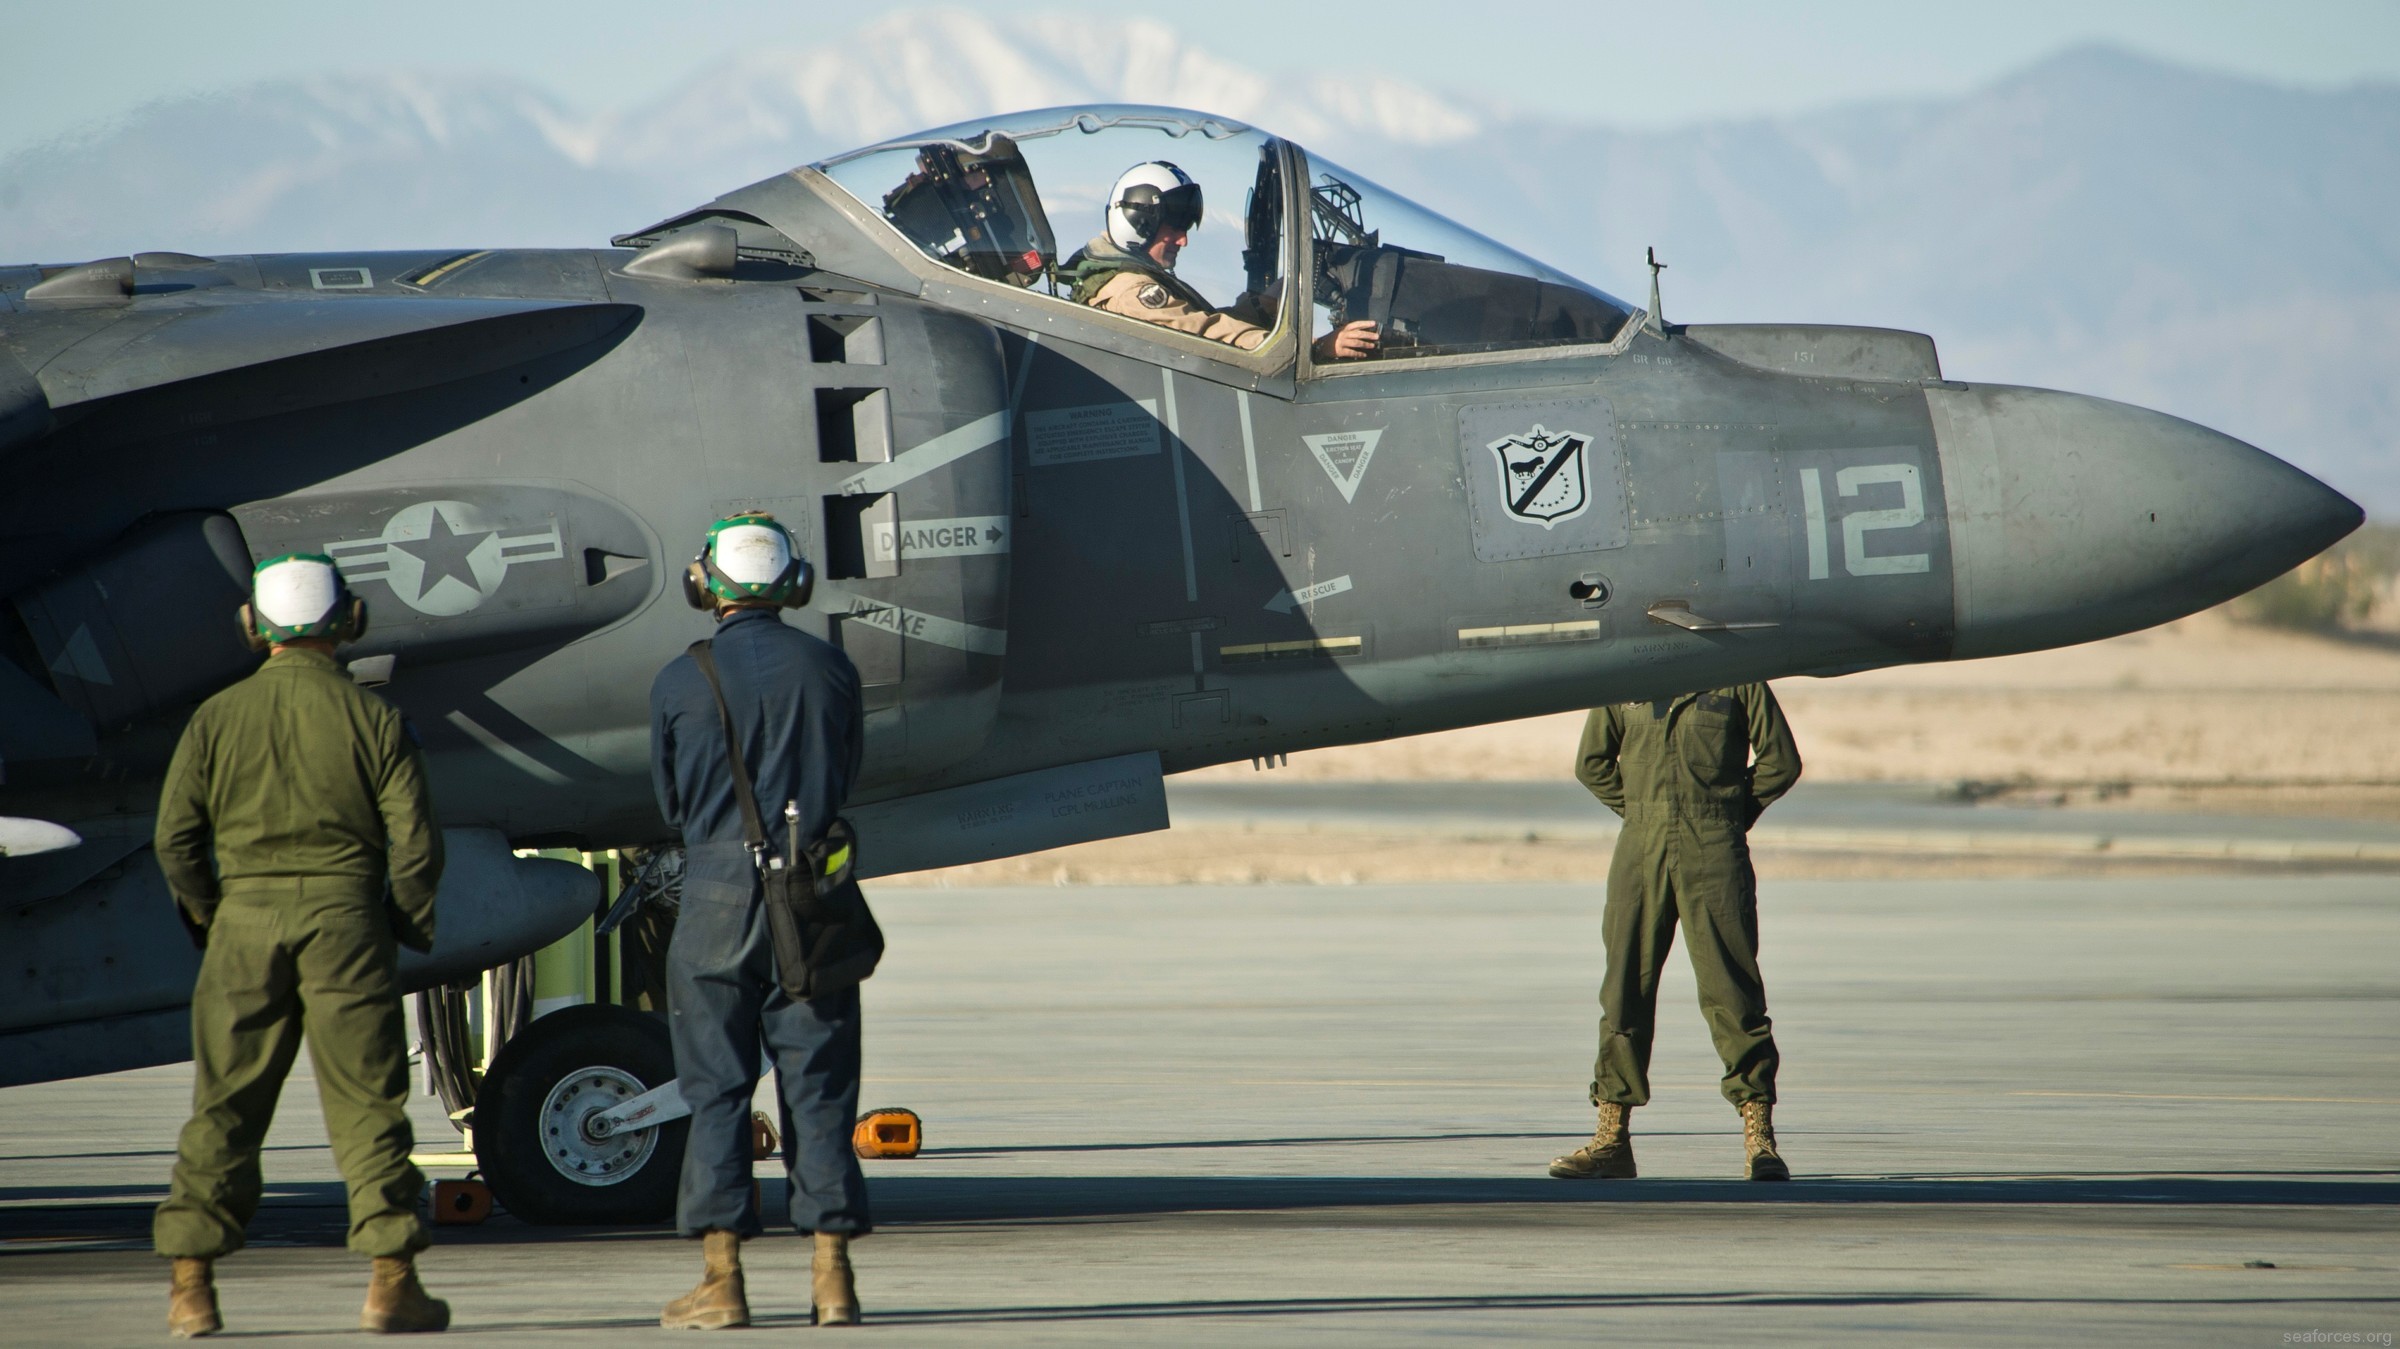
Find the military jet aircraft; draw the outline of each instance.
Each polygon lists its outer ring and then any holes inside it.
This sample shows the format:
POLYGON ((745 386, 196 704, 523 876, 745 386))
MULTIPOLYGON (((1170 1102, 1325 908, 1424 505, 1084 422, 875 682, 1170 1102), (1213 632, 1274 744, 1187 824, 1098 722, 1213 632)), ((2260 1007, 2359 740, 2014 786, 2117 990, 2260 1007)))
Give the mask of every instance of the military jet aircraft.
MULTIPOLYGON (((770 178, 593 250, 455 249, 208 258, 163 252, 0 274, 0 814, 17 849, 81 842, 0 862, 0 1085, 182 1059, 194 959, 146 849, 159 773, 192 706, 254 667, 231 619, 254 558, 327 551, 374 614, 349 668, 405 709, 422 736, 451 845, 436 952, 407 970, 415 988, 502 963, 569 931, 600 899, 589 872, 511 849, 665 843, 646 769, 647 688, 657 667, 709 628, 673 582, 711 519, 762 507, 796 528, 823 579, 800 622, 850 653, 868 696, 868 773, 852 807, 869 875, 970 861, 1166 826, 1164 773, 1752 680, 2029 651, 2134 631, 2236 596, 2322 549, 2361 522, 2357 506, 2259 449, 2176 418, 2086 396, 1949 379, 1923 334, 1807 325, 1678 325, 1628 302, 1456 225, 1299 146, 1220 117, 1156 107, 1096 106, 996 117, 902 138, 770 178), (1162 160, 1205 192, 1175 275, 1199 296, 1245 296, 1267 331, 1248 347, 1076 303, 1061 223, 1099 231, 1119 172, 1162 160), (1381 338, 1370 357, 1333 360, 1316 336, 1367 319, 1381 338)), ((488 1171, 538 1217, 657 1212, 675 1169, 657 1113, 616 1109, 668 1072, 565 1016, 581 1035, 496 1061, 476 1131, 488 1171), (536 1107, 584 1121, 570 1147, 535 1146, 536 1107)))

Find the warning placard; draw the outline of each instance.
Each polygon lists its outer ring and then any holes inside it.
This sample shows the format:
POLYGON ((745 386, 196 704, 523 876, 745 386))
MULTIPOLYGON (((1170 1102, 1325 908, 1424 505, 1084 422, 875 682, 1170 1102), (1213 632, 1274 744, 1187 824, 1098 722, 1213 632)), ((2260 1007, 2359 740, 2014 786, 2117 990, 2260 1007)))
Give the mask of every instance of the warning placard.
POLYGON ((917 559, 995 554, 1008 552, 1010 519, 1002 515, 905 521, 874 525, 872 555, 879 560, 917 559))
POLYGON ((1130 400, 1090 406, 1028 412, 1027 429, 1030 462, 1037 467, 1158 454, 1162 441, 1156 400, 1130 400))
POLYGON ((1302 436, 1303 440, 1347 502, 1353 501, 1383 432, 1383 428, 1368 428, 1356 431, 1302 436))

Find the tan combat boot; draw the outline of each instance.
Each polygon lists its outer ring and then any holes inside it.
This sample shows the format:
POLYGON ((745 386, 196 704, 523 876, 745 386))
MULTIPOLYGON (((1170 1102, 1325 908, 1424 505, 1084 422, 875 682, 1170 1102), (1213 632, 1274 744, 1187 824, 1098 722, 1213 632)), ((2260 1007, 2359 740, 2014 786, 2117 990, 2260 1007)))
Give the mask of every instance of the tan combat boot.
POLYGON ((823 1326, 856 1325, 862 1319, 856 1294, 854 1275, 848 1256, 849 1236, 820 1231, 815 1234, 812 1267, 812 1294, 815 1324, 823 1326))
POLYGON ((1597 1106, 1597 1123, 1594 1139, 1576 1151, 1556 1159, 1550 1165, 1549 1174, 1555 1178, 1576 1179, 1611 1178, 1634 1178, 1637 1174, 1629 1127, 1630 1107, 1612 1102, 1600 1102, 1597 1106))
POLYGON ((436 1332, 446 1330, 451 1316, 447 1302, 428 1297, 418 1278, 411 1255, 374 1257, 369 1290, 361 1315, 361 1329, 381 1333, 436 1332))
POLYGON ((659 1320, 662 1327, 672 1329, 719 1329, 749 1326, 750 1322, 744 1274, 740 1262, 738 1233, 713 1228, 703 1234, 704 1273, 700 1282, 692 1292, 670 1303, 659 1320))
POLYGON ((206 1258, 177 1257, 173 1259, 169 1321, 170 1334, 177 1338, 193 1338, 212 1335, 222 1328, 213 1277, 212 1261, 206 1258))
POLYGON ((1768 1102, 1754 1100, 1742 1104, 1738 1107, 1744 1126, 1744 1142, 1746 1157, 1746 1178, 1753 1181, 1789 1181, 1792 1175, 1777 1150, 1772 1121, 1772 1107, 1768 1102))

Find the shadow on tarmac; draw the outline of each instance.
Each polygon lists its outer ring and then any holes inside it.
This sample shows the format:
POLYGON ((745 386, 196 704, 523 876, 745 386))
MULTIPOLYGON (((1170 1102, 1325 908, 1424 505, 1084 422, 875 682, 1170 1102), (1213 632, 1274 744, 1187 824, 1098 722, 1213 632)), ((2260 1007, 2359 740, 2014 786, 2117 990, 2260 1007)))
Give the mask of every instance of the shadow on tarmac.
MULTIPOLYGON (((2167 1176, 2116 1174, 1801 1178, 1787 1184, 1677 1178, 1582 1182, 1527 1177, 1170 1177, 1139 1175, 1085 1177, 876 1176, 871 1183, 879 1224, 890 1226, 1071 1221, 1194 1213, 1270 1213, 1330 1209, 1414 1208, 1457 1211, 1461 1221, 1482 1208, 1558 1204, 1722 1205, 2185 1206, 2400 1207, 2400 1178, 2389 1173, 2334 1172, 2318 1174, 2221 1173, 2167 1176)), ((0 1188, 0 1255, 30 1253, 47 1244, 146 1241, 156 1187, 68 1186, 0 1188)), ((252 1227, 254 1243, 340 1241, 345 1201, 341 1184, 326 1182, 273 1186, 252 1227)), ((538 1242, 571 1231, 578 1240, 655 1237, 670 1231, 665 1225, 545 1229, 504 1217, 479 1227, 443 1229, 443 1244, 538 1242)))
POLYGON ((2400 1179, 2307 1178, 2284 1175, 1876 1178, 1799 1179, 1790 1184, 1757 1184, 1741 1180, 1645 1179, 1628 1182, 1555 1180, 1536 1173, 1527 1177, 1397 1178, 1363 1177, 879 1177, 872 1183, 879 1222, 922 1224, 1096 1218, 1213 1211, 1283 1211, 1328 1208, 1424 1207, 1469 1209, 1486 1206, 1593 1203, 1690 1204, 2177 1205, 2400 1206, 2400 1179))
MULTIPOLYGON (((44 1154, 7 1154, 0 1157, 0 1163, 15 1163, 43 1161, 103 1160, 116 1161, 131 1158, 148 1157, 173 1158, 178 1154, 174 1147, 158 1149, 138 1150, 111 1149, 103 1151, 85 1151, 44 1154)), ((323 1144, 278 1144, 260 1148, 262 1154, 323 1151, 323 1144)))
MULTIPOLYGON (((2400 1297, 2251 1296, 2194 1298, 2016 1296, 1911 1292, 1826 1294, 1692 1292, 1350 1297, 1026 1305, 925 1310, 867 1308, 869 1326, 1005 1325, 1035 1323, 1347 1316, 1473 1312, 1546 1312, 1669 1308, 1777 1310, 2021 1306, 2051 1310, 2059 1307, 2178 1310, 2244 1307, 2295 1308, 2321 1302, 2345 1307, 2400 1306, 2400 1297)), ((641 1332, 657 1330, 656 1319, 645 1316, 523 1320, 471 1318, 453 1324, 453 1332, 492 1334, 512 1332, 641 1332)), ((762 1314, 753 1310, 752 1329, 807 1329, 813 1324, 809 1314, 762 1314)), ((325 1334, 322 1330, 236 1331, 229 1336, 247 1339, 282 1339, 325 1334)))
MULTIPOLYGON (((2078 1306, 2189 1307, 2191 1299, 2013 1297, 1972 1294, 1914 1293, 1792 1294, 1670 1292, 1635 1294, 1542 1294, 1442 1297, 1311 1298, 1104 1304, 871 1312, 872 1322, 923 1325, 1214 1317, 1218 1318, 1486 1311, 1540 1311, 1660 1308, 1772 1309, 1904 1307, 2025 1304, 2053 1308, 2062 1301, 2078 1306)), ((2205 1298, 2207 1306, 2284 1305, 2317 1299, 2276 1297, 2205 1298)), ((2400 1298, 2343 1298, 2343 1305, 2400 1304, 2400 1298)), ((807 1317, 757 1319, 757 1325, 808 1325, 807 1317)))
POLYGON ((1513 1141, 1556 1137, 1553 1132, 1471 1133, 1344 1136, 1307 1136, 1257 1139, 1106 1142, 925 1149, 922 1155, 928 1158, 996 1157, 1029 1154, 1135 1151, 1171 1151, 1417 1143, 1455 1141, 1513 1141))

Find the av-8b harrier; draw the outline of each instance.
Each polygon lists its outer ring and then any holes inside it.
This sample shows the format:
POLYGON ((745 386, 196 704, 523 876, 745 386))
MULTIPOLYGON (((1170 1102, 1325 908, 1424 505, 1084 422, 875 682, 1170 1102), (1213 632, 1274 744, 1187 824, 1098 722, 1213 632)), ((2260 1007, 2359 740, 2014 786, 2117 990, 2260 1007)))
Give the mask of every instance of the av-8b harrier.
MULTIPOLYGON (((2252 446, 2176 418, 2083 396, 1946 379, 1927 336, 1855 327, 1672 325, 1645 311, 1458 226, 1292 143, 1217 117, 1159 108, 1089 107, 992 118, 893 141, 760 182, 597 250, 454 250, 203 258, 165 252, 0 274, 0 811, 13 844, 81 842, 0 863, 0 1084, 180 1060, 195 962, 147 849, 159 774, 191 707, 254 667, 232 619, 253 560, 298 550, 331 554, 373 611, 350 668, 405 709, 422 735, 451 850, 436 952, 406 967, 413 987, 459 978, 544 946, 593 912, 591 873, 511 849, 662 843, 646 768, 647 689, 655 669, 709 626, 676 593, 685 548, 717 517, 760 507, 795 525, 823 580, 801 622, 851 654, 869 697, 867 778, 853 807, 870 875, 987 858, 1165 826, 1162 773, 1752 680, 2027 651, 2135 631, 2245 592, 2355 528, 2355 505, 2252 446), (1121 174, 1147 183, 1183 253, 1116 303, 1078 302, 1093 257, 1053 222, 1103 230, 1121 174), (1240 297, 1246 322, 1218 324, 1205 297, 1240 297)), ((654 1209, 674 1170, 658 1131, 603 1111, 594 1071, 518 1086, 585 1121, 573 1147, 486 1168, 554 1215, 654 1209)))

